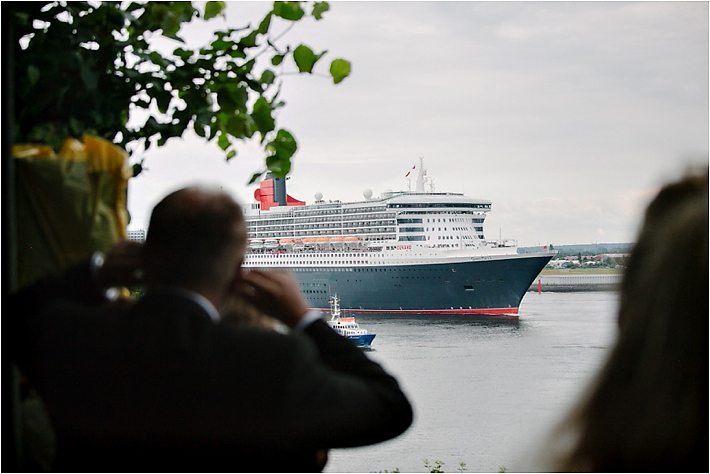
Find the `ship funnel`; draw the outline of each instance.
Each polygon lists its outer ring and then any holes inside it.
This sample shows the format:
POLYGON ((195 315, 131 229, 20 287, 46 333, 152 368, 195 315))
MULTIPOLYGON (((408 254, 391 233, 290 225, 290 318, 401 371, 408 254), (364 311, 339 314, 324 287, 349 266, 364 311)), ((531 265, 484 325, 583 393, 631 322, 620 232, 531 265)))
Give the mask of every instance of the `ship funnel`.
POLYGON ((261 182, 259 188, 254 191, 254 198, 260 202, 260 210, 266 211, 273 207, 288 206, 304 206, 305 202, 295 199, 287 194, 285 178, 275 178, 270 172, 265 177, 261 182))
POLYGON ((279 178, 273 177, 270 173, 267 175, 267 179, 273 179, 273 191, 274 201, 277 205, 282 206, 287 206, 286 189, 286 178, 279 178))

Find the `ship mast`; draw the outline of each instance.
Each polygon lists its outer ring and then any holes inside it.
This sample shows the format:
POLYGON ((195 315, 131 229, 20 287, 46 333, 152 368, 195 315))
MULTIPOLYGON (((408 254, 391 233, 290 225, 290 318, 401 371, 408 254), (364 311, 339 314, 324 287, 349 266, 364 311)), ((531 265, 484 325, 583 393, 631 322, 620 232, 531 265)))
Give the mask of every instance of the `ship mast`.
POLYGON ((419 171, 416 182, 416 192, 419 193, 423 193, 425 192, 424 185, 425 180, 426 172, 423 166, 423 157, 419 157, 420 165, 419 171))

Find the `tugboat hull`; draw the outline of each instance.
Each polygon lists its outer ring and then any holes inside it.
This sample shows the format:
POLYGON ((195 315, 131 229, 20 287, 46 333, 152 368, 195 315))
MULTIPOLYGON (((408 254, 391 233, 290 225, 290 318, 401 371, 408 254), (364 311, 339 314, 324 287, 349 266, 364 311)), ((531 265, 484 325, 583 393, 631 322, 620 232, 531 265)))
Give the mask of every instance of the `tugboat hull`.
POLYGON ((353 343, 356 347, 370 347, 376 335, 374 334, 365 334, 367 335, 349 336, 347 337, 349 341, 353 343))

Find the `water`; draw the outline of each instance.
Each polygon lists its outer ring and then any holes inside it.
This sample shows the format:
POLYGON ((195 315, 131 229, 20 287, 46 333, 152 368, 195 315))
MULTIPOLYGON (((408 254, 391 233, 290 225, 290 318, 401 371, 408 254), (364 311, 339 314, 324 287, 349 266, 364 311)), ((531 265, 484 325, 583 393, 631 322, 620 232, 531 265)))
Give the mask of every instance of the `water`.
POLYGON ((566 413, 604 361, 615 335, 617 296, 615 292, 588 292, 584 293, 528 293, 521 304, 519 321, 499 322, 457 317, 406 317, 358 316, 361 326, 377 334, 370 355, 396 376, 414 404, 415 421, 408 431, 397 439, 369 447, 331 451, 326 472, 376 472, 398 468, 401 472, 425 472, 423 458, 443 460, 445 472, 456 472, 459 462, 465 462, 469 472, 498 471, 500 466, 521 470, 534 469, 528 462, 533 448, 566 413))

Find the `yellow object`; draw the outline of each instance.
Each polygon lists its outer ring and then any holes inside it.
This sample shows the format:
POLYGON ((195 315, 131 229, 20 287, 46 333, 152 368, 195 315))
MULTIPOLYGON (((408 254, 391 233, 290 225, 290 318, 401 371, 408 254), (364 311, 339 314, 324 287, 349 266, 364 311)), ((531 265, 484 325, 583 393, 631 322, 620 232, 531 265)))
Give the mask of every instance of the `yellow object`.
POLYGON ((47 274, 59 271, 87 257, 96 250, 107 251, 115 241, 125 239, 128 220, 127 205, 127 185, 130 174, 127 153, 107 140, 92 136, 84 136, 81 142, 72 138, 67 139, 58 154, 46 145, 36 144, 15 145, 12 150, 16 173, 16 205, 18 256, 18 285, 22 287, 47 274))

